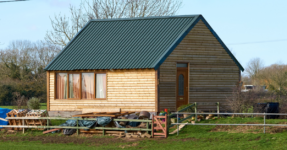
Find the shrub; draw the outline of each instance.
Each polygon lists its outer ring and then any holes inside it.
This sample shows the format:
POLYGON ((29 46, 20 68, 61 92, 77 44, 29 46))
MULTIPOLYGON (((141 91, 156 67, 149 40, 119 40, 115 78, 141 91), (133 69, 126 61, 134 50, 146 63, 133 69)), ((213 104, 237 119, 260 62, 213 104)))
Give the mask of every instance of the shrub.
MULTIPOLYGON (((177 108, 177 111, 179 111, 191 105, 194 105, 192 104, 185 104, 187 105, 183 105, 177 108)), ((194 107, 191 107, 186 110, 183 112, 194 112, 195 111, 194 107)))
POLYGON ((29 100, 27 104, 29 109, 40 109, 40 99, 33 97, 30 99, 29 100))

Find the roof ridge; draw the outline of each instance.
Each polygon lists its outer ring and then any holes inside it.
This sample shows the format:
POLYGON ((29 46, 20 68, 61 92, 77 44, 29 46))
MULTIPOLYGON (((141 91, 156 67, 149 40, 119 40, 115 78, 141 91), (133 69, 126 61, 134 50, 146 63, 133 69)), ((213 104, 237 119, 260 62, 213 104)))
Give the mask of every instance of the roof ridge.
POLYGON ((93 22, 110 21, 124 21, 139 20, 145 20, 158 19, 162 19, 177 18, 189 18, 194 17, 201 16, 201 14, 198 14, 194 15, 182 15, 166 16, 157 16, 141 17, 125 18, 119 18, 103 19, 92 19, 89 21, 93 22))

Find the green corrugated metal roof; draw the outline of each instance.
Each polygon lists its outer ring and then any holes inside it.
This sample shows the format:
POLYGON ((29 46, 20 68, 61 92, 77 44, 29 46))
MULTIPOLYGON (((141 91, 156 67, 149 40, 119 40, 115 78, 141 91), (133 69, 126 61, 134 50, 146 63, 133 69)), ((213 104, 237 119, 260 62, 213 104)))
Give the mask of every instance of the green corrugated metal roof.
POLYGON ((204 18, 200 15, 194 15, 190 16, 180 16, 160 17, 156 17, 117 19, 90 20, 86 25, 49 64, 44 70, 69 70, 92 69, 126 69, 157 68, 180 42, 196 23, 200 19, 204 18))

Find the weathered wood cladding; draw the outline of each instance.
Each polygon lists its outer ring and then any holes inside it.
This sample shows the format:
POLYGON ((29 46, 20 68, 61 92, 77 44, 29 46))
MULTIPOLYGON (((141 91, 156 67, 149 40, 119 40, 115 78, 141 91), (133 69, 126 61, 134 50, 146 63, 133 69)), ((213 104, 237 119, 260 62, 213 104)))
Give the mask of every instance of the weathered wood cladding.
MULTIPOLYGON (((239 68, 213 35, 203 22, 199 21, 195 26, 167 58, 160 67, 159 96, 160 94, 159 107, 159 112, 165 108, 175 111, 176 109, 176 70, 177 72, 176 63, 179 62, 189 62, 189 103, 198 102, 220 102, 221 105, 225 105, 226 97, 230 95, 233 88, 239 80, 238 72, 240 72, 239 68)), ((210 106, 198 107, 206 110, 216 110, 216 105, 210 106)))
POLYGON ((48 71, 45 73, 47 74, 46 78, 47 82, 47 110, 50 111, 50 95, 49 97, 50 93, 50 72, 48 71))
MULTIPOLYGON (((122 111, 139 111, 144 110, 153 112, 157 110, 156 87, 156 71, 153 69, 139 69, 135 70, 111 70, 102 71, 107 73, 107 99, 105 100, 55 100, 54 88, 55 82, 55 71, 50 71, 49 76, 50 81, 49 82, 50 87, 49 89, 50 111, 80 111, 83 109, 94 109, 95 111, 99 110, 108 109, 112 109, 121 108, 122 111)), ((84 71, 76 71, 79 72, 96 72, 92 70, 84 71)))

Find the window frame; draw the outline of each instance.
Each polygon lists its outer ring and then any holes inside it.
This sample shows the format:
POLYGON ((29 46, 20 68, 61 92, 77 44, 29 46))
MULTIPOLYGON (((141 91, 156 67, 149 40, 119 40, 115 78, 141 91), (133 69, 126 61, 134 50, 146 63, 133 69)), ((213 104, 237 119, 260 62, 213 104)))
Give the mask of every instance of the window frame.
MULTIPOLYGON (((54 98, 56 101, 57 97, 57 74, 62 73, 67 73, 65 72, 56 72, 54 75, 54 98)), ((68 77, 67 78, 67 91, 68 89, 68 77)), ((66 100, 69 98, 65 99, 57 99, 60 100, 66 100)), ((67 75, 68 76, 68 72, 67 75)), ((68 90, 67 93, 68 94, 68 90)), ((68 95, 66 96, 68 97, 68 95)))
POLYGON ((70 89, 69 85, 70 87, 69 82, 70 82, 69 79, 69 75, 72 74, 79 74, 80 82, 80 88, 81 90, 81 73, 76 73, 72 72, 74 73, 67 73, 68 79, 67 77, 68 83, 67 88, 68 88, 67 92, 68 96, 68 98, 66 99, 73 100, 81 99, 82 95, 82 92, 80 91, 80 98, 70 98, 70 92, 69 94, 70 90, 68 89, 70 89))
POLYGON ((54 100, 107 100, 107 73, 106 71, 100 72, 91 71, 93 72, 85 71, 81 72, 71 71, 55 71, 54 78, 54 100), (93 73, 94 75, 94 97, 91 99, 83 99, 82 96, 82 73, 93 73), (66 73, 67 75, 67 82, 68 80, 67 85, 67 99, 56 99, 57 89, 56 85, 57 83, 57 74, 59 73, 66 73), (69 74, 79 74, 80 76, 80 98, 70 98, 69 91, 70 93, 69 88, 69 74), (96 74, 106 74, 106 97, 104 98, 96 98, 96 74))

